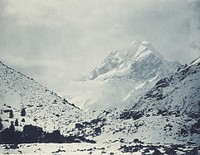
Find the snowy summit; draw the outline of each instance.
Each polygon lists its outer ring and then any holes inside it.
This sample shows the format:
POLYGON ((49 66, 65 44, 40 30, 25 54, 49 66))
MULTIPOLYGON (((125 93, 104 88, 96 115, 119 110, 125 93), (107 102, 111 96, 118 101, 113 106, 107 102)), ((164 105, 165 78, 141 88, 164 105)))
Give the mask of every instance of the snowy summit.
POLYGON ((161 78, 165 76, 169 75, 175 72, 181 65, 178 61, 172 62, 165 60, 153 47, 150 42, 144 41, 133 41, 129 46, 124 48, 120 50, 116 50, 110 53, 100 65, 100 66, 95 68, 85 80, 78 83, 78 88, 74 94, 69 94, 72 98, 71 102, 75 103, 84 109, 94 110, 101 109, 112 108, 116 107, 119 108, 130 107, 152 86, 161 78), (89 86, 89 91, 82 91, 87 89, 89 86))

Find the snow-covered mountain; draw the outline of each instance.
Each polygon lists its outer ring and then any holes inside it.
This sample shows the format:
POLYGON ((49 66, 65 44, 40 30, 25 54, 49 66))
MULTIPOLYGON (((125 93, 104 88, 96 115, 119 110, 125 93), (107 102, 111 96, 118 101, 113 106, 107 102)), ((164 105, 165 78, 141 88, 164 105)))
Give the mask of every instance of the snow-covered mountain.
MULTIPOLYGON (((98 154, 107 152, 119 154, 122 152, 138 152, 141 154, 152 154, 159 151, 169 155, 174 152, 178 154, 198 154, 200 142, 200 69, 200 57, 187 65, 180 66, 177 71, 167 76, 158 79, 153 86, 142 95, 138 101, 132 103, 132 107, 121 110, 120 108, 108 109, 100 111, 92 111, 85 113, 56 94, 32 79, 8 67, 0 61, 0 101, 1 117, 3 124, 3 128, 9 127, 11 123, 18 119, 19 125, 14 127, 20 131, 24 125, 29 124, 40 126, 47 131, 58 129, 65 135, 72 135, 83 136, 90 139, 94 139, 97 143, 95 145, 91 144, 73 144, 69 145, 61 144, 34 144, 20 145, 21 151, 30 153, 37 152, 35 153, 50 151, 49 153, 69 152, 71 154, 70 150, 76 154, 81 153, 87 154, 93 151, 98 154), (52 149, 47 149, 50 145, 52 149), (25 108, 25 112, 21 111, 25 108), (149 150, 149 152, 144 151, 149 150)), ((112 79, 88 80, 90 82, 100 84, 115 81, 116 85, 121 80, 125 83, 128 77, 123 77, 112 79)), ((0 152, 18 153, 19 149, 7 149, 5 145, 1 145, 0 152)), ((159 56, 163 62, 168 63, 159 56)))
POLYGON ((136 111, 140 111, 144 114, 145 120, 145 124, 148 124, 148 122, 151 122, 151 127, 147 125, 147 128, 151 130, 148 131, 152 131, 152 126, 155 130, 151 133, 152 137, 160 134, 160 137, 166 137, 162 140, 165 141, 170 137, 177 140, 188 142, 192 142, 200 144, 200 101, 200 58, 193 61, 188 65, 184 65, 180 67, 176 73, 161 79, 144 95, 140 99, 134 106, 131 110, 136 111))
POLYGON ((165 144, 180 143, 187 144, 194 143, 194 145, 199 146, 200 144, 200 57, 188 65, 184 65, 179 68, 178 71, 171 75, 160 79, 146 94, 141 97, 137 103, 135 103, 133 107, 129 109, 120 110, 118 109, 106 110, 97 116, 97 119, 92 121, 85 126, 87 128, 94 125, 98 130, 100 135, 98 140, 105 140, 108 136, 110 139, 110 141, 121 141, 132 142, 132 140, 136 138, 144 142, 151 143, 158 143, 165 144))
POLYGON ((176 62, 169 62, 163 59, 163 58, 153 47, 150 42, 144 41, 143 42, 137 41, 133 41, 127 48, 117 51, 111 52, 109 56, 104 60, 100 66, 96 68, 90 73, 89 78, 91 80, 98 79, 102 80, 119 78, 148 80, 152 78, 154 78, 158 76, 164 76, 173 72, 174 72, 179 65, 180 67, 180 63, 176 62))
POLYGON ((59 128, 62 132, 67 132, 67 130, 70 130, 71 123, 74 128, 73 122, 77 121, 82 114, 82 111, 73 105, 67 102, 67 100, 63 99, 55 93, 34 80, 22 74, 0 62, 0 106, 1 114, 0 116, 3 121, 4 128, 9 127, 12 121, 15 122, 17 118, 19 124, 19 128, 26 124, 31 124, 36 125, 41 127, 47 131, 51 131, 59 128), (25 116, 21 116, 21 110, 25 108, 25 116))
POLYGON ((177 112, 181 114, 189 115, 190 117, 199 118, 200 116, 200 58, 198 58, 190 63, 189 65, 184 65, 180 67, 176 73, 170 76, 160 79, 151 90, 148 91, 137 103, 133 108, 136 109, 146 111, 155 111, 164 110, 177 112))
POLYGON ((143 42, 137 41, 133 41, 127 48, 120 50, 112 52, 109 55, 101 64, 99 67, 95 68, 85 80, 78 83, 77 91, 75 91, 76 94, 68 94, 73 97, 71 101, 74 102, 84 109, 94 110, 99 109, 103 109, 116 107, 121 108, 127 107, 131 107, 133 102, 135 102, 152 86, 161 78, 171 74, 175 72, 180 65, 180 63, 176 61, 174 62, 170 62, 164 59, 153 47, 150 42, 144 41, 143 42))

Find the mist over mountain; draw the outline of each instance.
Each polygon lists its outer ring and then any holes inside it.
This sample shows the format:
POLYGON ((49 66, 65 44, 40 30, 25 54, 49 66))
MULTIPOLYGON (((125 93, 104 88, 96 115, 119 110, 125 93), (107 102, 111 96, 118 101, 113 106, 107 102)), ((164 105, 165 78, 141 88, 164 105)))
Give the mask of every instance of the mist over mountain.
POLYGON ((69 94, 69 96, 73 95, 72 96, 71 102, 75 102, 79 106, 84 109, 93 110, 99 109, 114 108, 121 108, 130 107, 152 86, 161 78, 165 76, 169 75, 175 72, 181 65, 178 61, 171 62, 164 59, 154 48, 149 42, 145 41, 142 42, 137 40, 132 42, 129 46, 123 49, 118 50, 111 52, 99 66, 93 70, 92 70, 90 74, 84 78, 84 80, 77 82, 77 89, 74 88, 74 94, 69 94))

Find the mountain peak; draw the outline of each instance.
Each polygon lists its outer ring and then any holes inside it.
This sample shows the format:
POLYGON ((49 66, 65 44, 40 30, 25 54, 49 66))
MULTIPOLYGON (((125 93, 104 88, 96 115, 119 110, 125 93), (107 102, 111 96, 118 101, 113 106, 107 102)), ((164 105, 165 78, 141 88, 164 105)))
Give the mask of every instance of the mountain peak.
POLYGON ((131 42, 131 45, 137 45, 141 44, 141 41, 137 40, 135 40, 131 42))
POLYGON ((152 54, 159 58, 160 59, 164 60, 163 59, 163 58, 155 49, 150 42, 146 41, 144 41, 134 40, 136 41, 132 41, 130 45, 122 52, 125 52, 127 56, 128 55, 132 57, 139 57, 141 58, 142 56, 146 56, 145 57, 150 55, 152 54))
POLYGON ((129 44, 128 48, 139 48, 141 46, 145 46, 147 42, 148 43, 150 44, 150 42, 144 41, 135 40, 133 41, 129 44))
MULTIPOLYGON (((131 43, 125 48, 120 50, 116 50, 110 53, 102 63, 98 67, 91 71, 89 75, 84 81, 86 86, 90 88, 87 95, 80 97, 75 97, 72 102, 80 103, 83 109, 91 110, 107 108, 120 107, 129 107, 135 102, 152 86, 161 78, 169 75, 176 72, 178 68, 182 65, 177 62, 170 62, 162 58, 162 57, 153 47, 150 42, 144 41, 140 41, 136 40, 131 43)), ((82 88, 85 90, 85 87, 82 88)), ((76 96, 80 96, 79 94, 76 96)))
POLYGON ((145 45, 149 45, 150 43, 150 45, 152 44, 148 41, 143 40, 145 41, 135 40, 131 42, 131 45, 142 45, 140 44, 145 45))
POLYGON ((136 64, 140 66, 139 64, 146 64, 142 66, 155 66, 158 62, 161 66, 162 62, 164 64, 170 63, 163 59, 163 58, 154 48, 151 44, 151 43, 147 41, 143 41, 135 40, 127 47, 121 50, 117 50, 113 52, 110 53, 106 59, 102 62, 100 66, 96 68, 90 73, 89 78, 90 80, 97 79, 97 78, 105 80, 106 79, 112 79, 118 77, 118 78, 125 77, 132 77, 132 72, 134 69, 136 64))

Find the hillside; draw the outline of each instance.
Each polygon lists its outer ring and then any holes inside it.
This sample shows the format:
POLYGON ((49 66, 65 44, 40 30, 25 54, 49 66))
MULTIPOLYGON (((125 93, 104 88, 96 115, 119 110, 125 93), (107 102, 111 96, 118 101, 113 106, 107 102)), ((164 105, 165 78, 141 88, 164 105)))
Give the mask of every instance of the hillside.
POLYGON ((23 74, 11 68, 0 62, 0 101, 1 119, 3 120, 3 124, 4 128, 9 127, 12 121, 15 122, 17 118, 19 125, 19 130, 26 124, 31 124, 36 125, 41 127, 47 131, 52 131, 59 128, 62 132, 67 132, 70 128, 74 127, 73 122, 77 121, 82 114, 82 111, 73 105, 68 102, 67 100, 63 99, 55 93, 34 80, 34 79, 30 78, 23 74), (21 116, 22 109, 25 109, 25 116, 21 116), (13 113, 13 117, 11 116, 11 112, 13 113), (69 125, 72 124, 72 126, 69 125))

